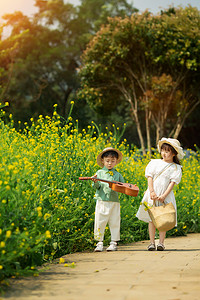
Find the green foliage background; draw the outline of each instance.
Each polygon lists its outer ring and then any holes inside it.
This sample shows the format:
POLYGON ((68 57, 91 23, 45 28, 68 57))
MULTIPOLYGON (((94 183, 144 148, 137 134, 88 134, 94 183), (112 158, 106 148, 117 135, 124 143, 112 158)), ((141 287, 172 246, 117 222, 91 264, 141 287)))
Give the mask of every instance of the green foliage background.
MULTIPOLYGON (((7 277, 36 272, 36 267, 61 255, 78 251, 92 250, 95 244, 93 237, 94 209, 95 209, 94 192, 90 181, 78 181, 79 176, 92 176, 99 168, 95 161, 98 153, 108 146, 117 147, 123 154, 123 160, 116 169, 124 176, 126 182, 137 184, 140 189, 139 196, 134 198, 120 193, 121 211, 121 243, 128 243, 140 240, 148 239, 147 224, 138 220, 135 216, 147 185, 144 175, 145 168, 150 159, 148 155, 144 157, 137 148, 130 147, 125 140, 120 140, 123 133, 113 125, 113 130, 102 134, 98 127, 93 123, 85 129, 78 131, 78 120, 74 120, 69 116, 66 121, 54 111, 53 118, 40 116, 37 121, 31 120, 31 126, 25 125, 25 129, 17 131, 13 126, 12 115, 9 123, 0 122, 0 262, 0 279, 2 284, 7 277)), ((168 235, 184 235, 188 232, 200 232, 199 217, 200 202, 199 197, 200 172, 199 159, 200 154, 199 149, 196 153, 183 160, 183 175, 181 183, 175 187, 175 193, 178 209, 178 227, 168 232, 168 235)), ((107 227, 105 238, 105 244, 109 242, 110 235, 107 227)), ((156 151, 154 157, 158 157, 156 151)), ((6 114, 2 111, 2 116, 6 114)))
MULTIPOLYGON (((21 12, 17 12, 3 16, 4 23, 0 25, 0 102, 10 102, 9 112, 13 114, 15 122, 19 120, 23 123, 27 121, 32 117, 38 118, 40 114, 51 116, 54 103, 58 103, 58 113, 66 118, 69 110, 71 100, 75 101, 74 118, 79 118, 79 128, 85 128, 92 120, 109 127, 112 123, 122 126, 125 119, 127 125, 124 135, 130 143, 140 145, 135 123, 132 119, 129 102, 125 103, 123 95, 115 88, 108 94, 103 90, 104 97, 90 89, 88 95, 84 85, 88 81, 94 81, 94 88, 99 88, 107 83, 111 87, 109 80, 113 78, 118 79, 122 76, 122 82, 129 92, 128 85, 133 88, 133 83, 129 78, 129 74, 135 71, 136 78, 140 79, 142 85, 147 86, 151 76, 158 76, 165 72, 173 77, 173 81, 184 77, 184 83, 180 88, 181 92, 187 91, 181 102, 177 101, 173 108, 177 113, 174 118, 180 117, 181 107, 187 108, 192 106, 193 100, 199 100, 199 25, 200 21, 199 10, 189 5, 185 8, 172 8, 161 11, 157 16, 148 12, 140 13, 133 5, 135 1, 117 0, 81 0, 77 6, 62 0, 36 0, 35 4, 39 11, 31 17, 25 16, 21 12), (87 72, 80 78, 78 74, 84 62, 81 58, 85 49, 89 49, 89 42, 93 38, 99 42, 95 46, 87 72), (77 92, 82 83, 82 91, 77 100, 77 92), (125 72, 127 64, 131 67, 129 72, 125 72), (113 103, 116 103, 115 109, 110 113, 113 103), (97 74, 99 72, 101 81, 98 81, 97 74), (96 65, 94 59, 101 62, 96 65), (6 29, 7 35, 2 34, 6 29), (143 75, 139 70, 143 69, 143 75)), ((196 128, 199 118, 200 108, 199 104, 185 124, 181 134, 181 139, 184 145, 191 147, 200 140, 199 132, 196 128)), ((138 117, 143 120, 144 106, 139 106, 138 117)), ((139 98, 143 96, 145 90, 136 93, 139 98)), ((146 141, 145 131, 143 126, 142 133, 146 141)), ((168 114, 168 124, 173 114, 168 114)), ((155 139, 152 135, 152 145, 155 139)), ((161 99, 166 99, 164 95, 161 99)))

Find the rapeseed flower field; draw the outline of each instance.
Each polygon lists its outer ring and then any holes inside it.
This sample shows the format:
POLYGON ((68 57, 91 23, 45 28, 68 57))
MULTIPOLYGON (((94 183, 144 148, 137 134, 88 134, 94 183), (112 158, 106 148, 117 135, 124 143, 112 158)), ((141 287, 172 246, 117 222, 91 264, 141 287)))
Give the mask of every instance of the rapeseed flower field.
MULTIPOLYGON (((0 280, 2 284, 6 278, 33 273, 37 276, 37 266, 66 254, 87 249, 94 249, 93 230, 95 203, 93 198, 95 192, 90 181, 81 181, 77 178, 84 176, 92 176, 99 168, 96 162, 96 157, 105 147, 112 146, 118 148, 123 154, 123 161, 116 167, 128 183, 138 184, 140 190, 138 197, 131 197, 120 193, 121 211, 121 243, 128 243, 148 238, 147 224, 138 220, 135 215, 147 186, 144 174, 145 168, 150 159, 148 155, 142 156, 137 148, 132 149, 125 140, 120 141, 121 134, 119 129, 113 125, 113 130, 102 133, 94 123, 81 131, 78 128, 78 120, 74 120, 69 116, 67 120, 63 120, 57 113, 55 108, 52 118, 41 116, 35 121, 31 119, 31 125, 25 124, 22 130, 16 130, 11 116, 9 122, 0 121, 0 141, 1 145, 0 152, 0 280)), ((169 231, 167 235, 184 235, 188 232, 200 232, 199 218, 200 198, 199 190, 200 182, 200 167, 199 163, 200 155, 198 149, 196 154, 182 160, 183 170, 183 175, 181 183, 175 187, 175 193, 178 209, 178 227, 169 231)), ((109 229, 106 227, 105 243, 109 241, 109 229)), ((160 157, 156 153, 153 157, 160 157)), ((1 116, 5 115, 2 109, 1 116)))

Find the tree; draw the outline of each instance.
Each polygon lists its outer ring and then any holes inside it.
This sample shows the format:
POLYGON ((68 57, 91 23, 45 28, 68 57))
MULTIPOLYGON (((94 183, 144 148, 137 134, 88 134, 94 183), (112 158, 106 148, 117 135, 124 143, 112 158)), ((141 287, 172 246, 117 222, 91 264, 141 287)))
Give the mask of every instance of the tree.
POLYGON ((151 148, 150 132, 155 128, 150 123, 151 119, 157 127, 157 139, 160 138, 160 134, 172 135, 177 138, 185 121, 188 116, 200 102, 198 83, 200 75, 200 46, 198 41, 200 36, 199 27, 199 10, 189 7, 185 9, 181 8, 167 13, 162 12, 160 16, 154 16, 147 12, 141 14, 137 13, 123 19, 119 18, 110 18, 107 26, 102 27, 89 44, 82 57, 82 65, 80 69, 80 74, 82 87, 79 92, 80 99, 86 99, 91 106, 103 113, 110 111, 114 104, 116 107, 120 103, 128 103, 130 107, 130 112, 133 121, 137 128, 140 143, 144 154, 145 152, 144 124, 146 124, 146 132, 149 152, 151 148), (159 134, 158 130, 158 122, 162 120, 155 117, 158 112, 161 113, 162 105, 161 98, 163 91, 167 98, 165 116, 163 120, 167 120, 168 126, 163 127, 159 134), (163 74, 171 81, 171 86, 167 86, 166 80, 163 74), (173 111, 173 117, 169 115, 173 111), (157 76, 157 83, 154 81, 157 76))
MULTIPOLYGON (((156 145, 160 137, 164 136, 167 131, 171 130, 170 136, 172 136, 172 133, 180 129, 177 125, 177 112, 181 111, 181 115, 183 116, 183 111, 187 106, 187 101, 185 101, 182 91, 176 89, 176 82, 173 82, 172 77, 169 75, 163 74, 159 77, 155 76, 152 77, 149 86, 152 88, 144 93, 144 98, 140 100, 143 101, 145 106, 145 112, 149 112, 146 114, 146 118, 148 118, 149 123, 151 119, 155 125, 156 131, 156 145), (169 124, 171 125, 169 128, 169 124), (179 105, 179 107, 176 106, 179 105)), ((178 135, 174 133, 174 137, 178 137, 178 135)))
POLYGON ((200 47, 198 42, 200 35, 199 27, 200 25, 200 12, 195 8, 190 6, 183 9, 176 9, 178 10, 170 9, 166 12, 161 11, 161 17, 159 26, 156 28, 151 27, 151 32, 155 36, 154 43, 151 43, 152 49, 152 55, 156 60, 158 67, 163 66, 165 72, 167 72, 171 75, 174 82, 172 91, 171 92, 171 96, 172 102, 176 97, 177 91, 181 97, 172 103, 176 106, 176 114, 171 123, 173 124, 171 131, 168 131, 169 135, 173 135, 176 139, 178 137, 185 121, 188 117, 200 103, 200 90, 199 86, 200 68, 200 57, 199 59, 200 47), (157 46, 159 42, 159 47, 157 46))
POLYGON ((94 1, 84 0, 77 8, 72 5, 61 0, 35 0, 35 4, 39 10, 32 19, 25 16, 20 12, 3 16, 5 20, 4 28, 8 26, 12 28, 11 33, 6 39, 1 39, 0 44, 0 65, 1 69, 0 76, 3 83, 2 92, 2 98, 11 103, 12 112, 20 119, 26 118, 36 114, 48 114, 52 112, 53 104, 58 103, 58 112, 65 117, 71 100, 74 100, 75 92, 79 86, 79 80, 77 76, 77 69, 80 64, 80 56, 82 52, 95 30, 106 17, 112 9, 115 2, 117 8, 114 13, 119 15, 132 7, 123 0, 106 0, 97 1, 94 6, 94 1), (96 11, 92 11, 91 4, 95 7, 96 11))
POLYGON ((108 18, 111 17, 119 16, 123 18, 127 16, 131 16, 134 13, 138 11, 138 9, 134 8, 133 4, 125 0, 95 0, 97 1, 91 0, 82 0, 80 6, 78 6, 78 19, 77 17, 78 22, 82 23, 83 27, 86 29, 85 33, 86 35, 90 34, 95 34, 100 28, 103 23, 104 25, 108 23, 108 18))
MULTIPOLYGON (((59 8, 62 9, 62 17, 57 11, 57 15, 53 17, 57 19, 65 16, 65 24, 68 28, 68 32, 64 26, 60 29, 61 26, 53 29, 42 24, 44 16, 44 6, 35 17, 33 21, 30 20, 20 12, 3 17, 7 20, 7 25, 12 26, 12 30, 11 34, 6 40, 2 40, 0 47, 7 51, 7 63, 5 67, 7 70, 7 75, 10 79, 9 87, 5 96, 8 100, 12 99, 11 105, 16 109, 19 108, 19 111, 25 108, 31 111, 47 114, 51 110, 54 103, 58 103, 61 109, 60 113, 65 116, 66 105, 71 92, 77 85, 77 81, 75 77, 75 71, 77 66, 76 61, 76 54, 77 50, 67 43, 70 39, 71 34, 70 29, 70 23, 72 18, 67 18, 68 15, 72 16, 74 11, 73 6, 68 4, 64 5, 63 1, 55 1, 57 5, 60 4, 59 8), (13 47, 15 43, 15 52, 11 60, 9 59, 10 53, 9 49, 6 45, 11 45, 11 50, 13 47)), ((51 11, 57 7, 52 7, 53 2, 49 2, 43 1, 43 4, 51 6, 45 8, 46 17, 49 23, 51 22, 51 11)), ((5 57, 2 57, 1 65, 5 61, 5 57)))

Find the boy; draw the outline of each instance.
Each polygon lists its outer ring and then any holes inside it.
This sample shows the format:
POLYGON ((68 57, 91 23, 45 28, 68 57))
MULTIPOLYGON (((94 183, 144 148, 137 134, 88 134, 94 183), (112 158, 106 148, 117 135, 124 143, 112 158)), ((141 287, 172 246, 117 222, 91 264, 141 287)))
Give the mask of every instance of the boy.
POLYGON ((99 252, 103 251, 103 247, 104 231, 108 222, 111 234, 111 239, 110 246, 105 250, 110 251, 117 251, 117 243, 120 239, 120 205, 118 197, 118 192, 114 191, 110 188, 108 183, 103 182, 95 180, 95 178, 102 179, 110 181, 118 181, 124 183, 124 179, 121 174, 117 172, 114 168, 117 164, 121 162, 123 156, 121 152, 111 147, 104 149, 97 157, 97 163, 102 169, 98 170, 93 179, 94 182, 93 185, 96 189, 95 197, 96 201, 95 215, 94 234, 94 238, 99 241, 96 246, 94 252, 99 252))

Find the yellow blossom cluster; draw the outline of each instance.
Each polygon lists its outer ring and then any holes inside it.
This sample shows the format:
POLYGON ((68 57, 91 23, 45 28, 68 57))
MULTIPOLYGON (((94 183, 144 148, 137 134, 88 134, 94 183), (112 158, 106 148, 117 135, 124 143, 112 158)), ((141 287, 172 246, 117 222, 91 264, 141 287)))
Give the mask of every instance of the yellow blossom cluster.
MULTIPOLYGON (((52 118, 41 116, 35 122, 32 117, 29 125, 24 123, 24 128, 17 132, 12 123, 6 124, 0 120, 0 198, 0 255, 2 276, 0 280, 8 273, 13 276, 17 276, 15 265, 20 263, 18 270, 26 270, 28 266, 32 271, 36 273, 36 266, 43 262, 71 252, 92 248, 94 244, 93 230, 95 205, 94 196, 95 191, 89 181, 80 181, 79 177, 92 177, 99 168, 96 161, 97 155, 106 147, 116 147, 123 153, 123 160, 115 167, 122 175, 126 182, 137 184, 140 190, 138 197, 131 197, 124 194, 120 194, 122 224, 121 229, 121 241, 125 243, 147 238, 146 225, 137 220, 135 215, 147 186, 147 182, 143 172, 150 159, 149 153, 144 157, 137 148, 132 148, 128 145, 126 140, 120 140, 122 129, 113 126, 113 131, 107 130, 103 132, 93 123, 83 130, 79 130, 78 123, 70 117, 64 122, 55 110, 52 118)), ((183 175, 181 183, 174 188, 178 209, 178 226, 176 230, 172 230, 169 234, 184 234, 189 231, 199 232, 199 210, 200 206, 199 193, 200 176, 199 157, 199 151, 183 160, 183 175)), ((105 241, 109 241, 110 235, 108 226, 105 235, 105 241)), ((158 159, 158 153, 153 156, 158 159)))

